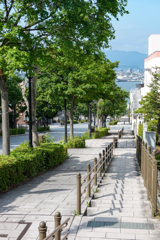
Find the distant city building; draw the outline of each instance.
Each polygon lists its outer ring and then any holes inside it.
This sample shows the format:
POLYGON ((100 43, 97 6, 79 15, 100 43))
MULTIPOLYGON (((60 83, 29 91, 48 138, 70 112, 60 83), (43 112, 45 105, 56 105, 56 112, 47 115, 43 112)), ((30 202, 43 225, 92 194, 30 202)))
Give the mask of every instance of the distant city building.
POLYGON ((150 73, 154 72, 156 67, 160 67, 160 34, 153 34, 149 36, 148 45, 148 56, 144 61, 144 86, 141 90, 142 97, 146 95, 150 90, 148 86, 152 81, 152 74, 150 73))

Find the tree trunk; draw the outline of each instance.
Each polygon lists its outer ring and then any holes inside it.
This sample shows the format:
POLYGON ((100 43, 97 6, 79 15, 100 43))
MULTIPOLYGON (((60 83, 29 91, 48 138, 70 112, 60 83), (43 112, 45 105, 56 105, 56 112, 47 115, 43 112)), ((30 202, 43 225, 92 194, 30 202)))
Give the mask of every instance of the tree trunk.
POLYGON ((97 104, 97 125, 98 129, 100 129, 99 118, 99 105, 102 100, 103 99, 100 99, 97 104))
POLYGON ((90 132, 90 105, 91 104, 87 103, 88 113, 88 132, 90 132))
POLYGON ((73 129, 74 131, 73 126, 73 117, 74 103, 74 99, 72 99, 70 111, 69 117, 70 123, 70 139, 73 139, 74 137, 74 136, 73 129))
MULTIPOLYGON (((32 89, 31 93, 32 103, 32 139, 33 147, 38 146, 38 135, 37 131, 36 116, 37 105, 36 96, 36 88, 37 80, 37 76, 34 76, 32 79, 32 89)), ((39 68, 37 66, 33 68, 35 69, 34 70, 37 75, 39 72, 39 68)))
POLYGON ((10 138, 9 123, 9 119, 8 102, 8 95, 7 80, 4 79, 2 71, 0 71, 0 81, 1 99, 2 117, 2 136, 3 134, 2 141, 3 147, 2 152, 3 150, 3 155, 9 155, 10 153, 10 138))
POLYGON ((160 117, 158 120, 157 128, 157 132, 159 137, 158 141, 158 145, 160 145, 160 117))

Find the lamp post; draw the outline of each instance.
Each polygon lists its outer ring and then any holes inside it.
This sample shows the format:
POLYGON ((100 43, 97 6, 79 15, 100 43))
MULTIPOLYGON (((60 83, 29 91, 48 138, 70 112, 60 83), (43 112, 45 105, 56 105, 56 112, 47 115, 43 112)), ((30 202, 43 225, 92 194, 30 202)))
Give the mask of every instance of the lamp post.
POLYGON ((91 139, 91 110, 92 102, 89 102, 89 114, 90 118, 89 129, 89 136, 91 139))
POLYGON ((64 101, 64 118, 65 132, 65 141, 67 144, 67 120, 66 107, 66 98, 64 101))
POLYGON ((33 147, 32 142, 32 106, 31 99, 32 101, 31 96, 31 81, 32 77, 29 77, 29 147, 32 148, 33 147))

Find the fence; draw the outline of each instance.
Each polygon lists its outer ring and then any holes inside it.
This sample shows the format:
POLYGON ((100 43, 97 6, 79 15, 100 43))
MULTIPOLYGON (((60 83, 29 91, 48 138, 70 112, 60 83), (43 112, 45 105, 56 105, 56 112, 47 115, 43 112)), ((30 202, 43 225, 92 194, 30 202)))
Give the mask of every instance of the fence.
POLYGON ((47 231, 47 227, 45 222, 40 222, 38 230, 39 230, 39 240, 53 240, 51 239, 60 240, 66 240, 68 239, 69 231, 65 234, 65 237, 64 235, 62 239, 61 236, 61 232, 63 231, 63 227, 64 229, 68 224, 68 220, 69 222, 70 218, 67 218, 62 224, 61 221, 61 216, 60 212, 57 212, 54 217, 55 219, 55 230, 51 232, 47 237, 46 235, 47 231))
POLYGON ((102 153, 103 154, 99 153, 99 159, 97 162, 97 158, 94 158, 94 166, 91 170, 90 164, 87 164, 87 175, 81 180, 81 175, 79 172, 77 175, 77 214, 80 215, 81 213, 81 206, 86 198, 87 197, 91 197, 91 190, 94 185, 96 186, 97 184, 97 175, 99 175, 99 177, 102 177, 102 172, 103 170, 105 174, 105 172, 108 167, 111 160, 113 156, 113 148, 116 148, 117 146, 117 140, 114 136, 113 138, 113 142, 108 145, 102 153), (81 188, 86 181, 87 179, 87 183, 83 190, 81 192, 81 188), (86 196, 82 202, 81 199, 81 198, 84 193, 87 193, 86 196), (93 185, 92 183, 93 181, 93 185))
POLYGON ((156 216, 155 215, 157 212, 157 162, 160 162, 155 159, 156 153, 156 152, 154 149, 151 156, 151 148, 149 145, 147 148, 147 143, 146 143, 138 136, 136 136, 136 154, 140 167, 143 179, 144 179, 144 186, 146 187, 147 191, 147 201, 148 199, 151 203, 152 209, 152 216, 156 216))

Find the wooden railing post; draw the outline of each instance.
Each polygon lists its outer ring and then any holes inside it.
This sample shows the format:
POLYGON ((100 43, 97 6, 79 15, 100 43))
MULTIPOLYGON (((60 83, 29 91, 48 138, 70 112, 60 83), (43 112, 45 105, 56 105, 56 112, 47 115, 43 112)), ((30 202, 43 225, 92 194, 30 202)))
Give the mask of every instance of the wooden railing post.
POLYGON ((101 173, 101 166, 100 168, 101 163, 100 158, 101 160, 101 153, 99 153, 99 168, 100 166, 99 171, 99 176, 100 178, 102 174, 101 173))
POLYGON ((148 145, 147 152, 147 176, 146 174, 147 178, 146 184, 147 190, 147 200, 149 200, 149 181, 151 181, 150 176, 150 163, 149 165, 150 159, 149 161, 151 151, 151 147, 149 146, 148 145))
MULTIPOLYGON (((87 164, 87 174, 89 174, 87 178, 87 184, 90 180, 90 173, 89 175, 90 169, 90 164, 87 164)), ((88 184, 87 189, 87 197, 90 197, 91 195, 91 187, 90 189, 91 184, 88 184)))
POLYGON ((94 185, 97 185, 97 172, 96 174, 97 170, 97 166, 96 165, 97 163, 97 158, 94 158, 94 166, 96 167, 95 167, 94 168, 94 185))
POLYGON ((152 153, 153 159, 153 163, 152 172, 153 170, 152 179, 152 192, 153 190, 152 195, 152 216, 155 216, 155 214, 157 210, 157 163, 156 156, 156 152, 154 149, 152 153))
POLYGON ((42 240, 47 237, 46 236, 47 229, 46 224, 43 220, 42 223, 41 221, 38 228, 39 232, 39 240, 42 240))
POLYGON ((147 153, 146 155, 147 151, 147 143, 145 143, 144 146, 144 185, 146 188, 146 175, 147 173, 146 174, 147 168, 147 153))
POLYGON ((105 170, 105 150, 103 150, 103 156, 102 161, 103 159, 103 170, 105 170))
POLYGON ((108 161, 108 147, 106 147, 106 151, 105 152, 106 156, 105 157, 106 161, 105 162, 107 167, 108 161))
POLYGON ((81 213, 81 175, 79 172, 77 175, 77 214, 80 215, 81 213))
POLYGON ((111 142, 111 157, 113 157, 113 142, 111 142))
MULTIPOLYGON (((61 216, 60 212, 56 212, 55 217, 54 215, 55 223, 55 230, 61 223, 61 216)), ((55 240, 60 240, 61 232, 61 230, 59 230, 59 231, 55 233, 55 240)))
POLYGON ((116 139, 117 138, 113 137, 113 148, 116 148, 116 139))
POLYGON ((120 139, 120 132, 118 130, 118 139, 120 139))

